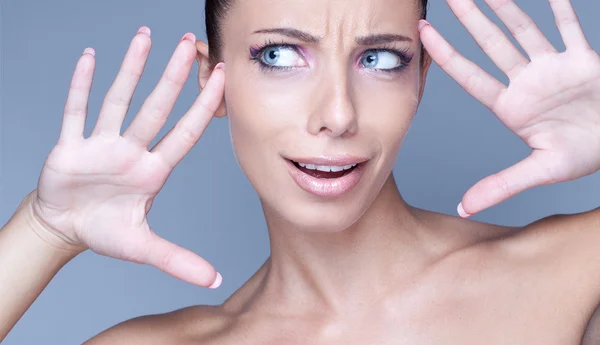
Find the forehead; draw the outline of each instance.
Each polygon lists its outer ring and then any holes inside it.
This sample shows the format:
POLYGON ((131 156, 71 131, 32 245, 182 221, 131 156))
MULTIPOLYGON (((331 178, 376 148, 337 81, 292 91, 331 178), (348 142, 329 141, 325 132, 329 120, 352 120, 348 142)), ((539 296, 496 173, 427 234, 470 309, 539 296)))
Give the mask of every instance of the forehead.
POLYGON ((224 26, 240 34, 255 30, 259 28, 280 27, 292 27, 308 31, 316 35, 325 36, 337 32, 344 32, 367 33, 406 30, 411 30, 420 16, 420 0, 234 0, 234 4, 226 16, 224 26))

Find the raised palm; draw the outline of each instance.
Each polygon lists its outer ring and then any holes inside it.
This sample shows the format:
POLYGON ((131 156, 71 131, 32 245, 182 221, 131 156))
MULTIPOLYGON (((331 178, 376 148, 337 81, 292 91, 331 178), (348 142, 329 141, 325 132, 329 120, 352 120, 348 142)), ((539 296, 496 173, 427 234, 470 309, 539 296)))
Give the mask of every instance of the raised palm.
POLYGON ((420 24, 421 40, 432 58, 469 93, 491 110, 498 119, 523 140, 532 150, 531 154, 520 162, 506 169, 482 179, 467 191, 458 207, 458 213, 465 217, 499 203, 527 189, 537 186, 576 179, 594 173, 600 169, 600 72, 600 55, 592 49, 585 37, 570 0, 550 0, 556 23, 567 49, 563 52, 558 52, 529 17, 511 0, 484 0, 498 16, 529 57, 523 55, 493 22, 486 17, 473 0, 446 0, 453 12, 470 33, 478 44, 501 70, 507 75, 510 81, 507 87, 460 54, 434 29, 422 20, 420 24))
POLYGON ((189 110, 166 136, 149 151, 148 147, 166 121, 189 74, 196 54, 194 34, 186 34, 177 48, 156 88, 145 102, 129 128, 121 135, 121 127, 150 50, 151 42, 148 28, 143 27, 134 38, 115 81, 105 99, 92 135, 88 138, 83 137, 88 98, 93 78, 95 59, 91 54, 84 54, 77 64, 65 108, 60 138, 45 162, 37 188, 32 194, 31 203, 34 217, 42 225, 38 230, 60 239, 62 245, 76 250, 88 248, 100 254, 120 259, 153 265, 178 278, 202 286, 219 285, 220 277, 210 263, 195 254, 157 236, 149 226, 146 216, 155 197, 174 168, 199 139, 222 100, 224 84, 223 71, 215 70, 205 88, 189 110))

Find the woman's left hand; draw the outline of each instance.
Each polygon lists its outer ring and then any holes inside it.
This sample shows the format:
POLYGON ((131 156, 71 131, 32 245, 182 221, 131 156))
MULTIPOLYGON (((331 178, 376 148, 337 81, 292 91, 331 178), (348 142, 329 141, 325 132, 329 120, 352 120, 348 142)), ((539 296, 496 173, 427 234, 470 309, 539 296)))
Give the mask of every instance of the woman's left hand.
POLYGON ((511 130, 533 149, 531 155, 515 165, 481 180, 467 191, 458 207, 458 212, 462 217, 466 217, 499 203, 527 189, 537 186, 572 180, 600 171, 600 56, 591 48, 584 35, 577 17, 569 0, 550 0, 557 25, 567 50, 559 53, 529 17, 511 0, 485 0, 528 55, 529 60, 515 47, 499 28, 482 13, 473 0, 446 0, 455 14, 480 46, 493 61, 509 78, 509 86, 505 85, 462 56, 430 25, 422 20, 421 39, 425 48, 434 61, 470 94, 487 107, 511 130))

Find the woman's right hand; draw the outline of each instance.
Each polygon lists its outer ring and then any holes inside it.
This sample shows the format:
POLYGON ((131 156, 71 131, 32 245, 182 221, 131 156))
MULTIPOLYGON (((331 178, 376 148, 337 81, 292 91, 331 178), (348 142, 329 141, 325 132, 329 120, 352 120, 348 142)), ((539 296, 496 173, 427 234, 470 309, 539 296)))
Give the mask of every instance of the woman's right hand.
POLYGON ((154 266, 177 278, 203 287, 218 287, 222 278, 210 263, 190 251, 165 240, 152 231, 146 217, 154 199, 175 167, 197 142, 223 99, 224 73, 219 64, 202 92, 188 111, 165 137, 149 151, 148 146, 162 128, 188 77, 196 55, 195 36, 189 32, 182 38, 157 86, 146 100, 131 124, 121 136, 121 128, 134 92, 142 74, 151 47, 150 30, 143 26, 132 41, 116 78, 105 98, 95 127, 89 138, 83 137, 87 107, 95 66, 94 52, 84 53, 77 63, 66 102, 60 137, 44 164, 37 188, 29 195, 36 232, 44 232, 43 237, 51 237, 64 247, 75 250, 90 249, 99 254, 115 258, 154 266))

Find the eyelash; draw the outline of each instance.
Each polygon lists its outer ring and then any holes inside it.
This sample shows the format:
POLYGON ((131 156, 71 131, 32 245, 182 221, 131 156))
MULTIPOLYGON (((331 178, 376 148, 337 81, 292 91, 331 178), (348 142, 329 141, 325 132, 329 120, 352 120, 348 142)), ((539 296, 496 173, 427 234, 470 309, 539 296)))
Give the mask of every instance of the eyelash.
MULTIPOLYGON (((294 50, 300 54, 299 49, 295 45, 284 42, 286 41, 276 42, 268 40, 261 46, 254 46, 250 47, 250 60, 251 60, 259 64, 259 68, 263 71, 286 70, 296 69, 295 67, 285 66, 274 66, 264 63, 261 58, 265 50, 272 47, 288 48, 294 50)), ((359 60, 359 65, 363 56, 368 52, 372 52, 376 53, 381 52, 388 52, 394 54, 400 59, 401 63, 399 66, 391 69, 374 69, 372 70, 390 73, 395 73, 400 72, 405 69, 412 60, 413 56, 408 54, 409 48, 399 50, 389 46, 385 45, 382 47, 369 49, 364 52, 359 60)))

